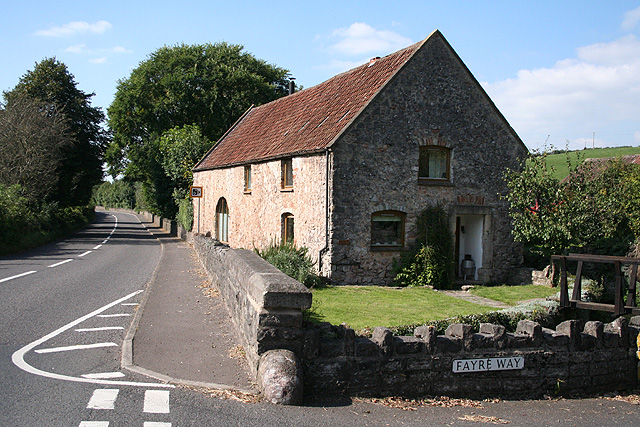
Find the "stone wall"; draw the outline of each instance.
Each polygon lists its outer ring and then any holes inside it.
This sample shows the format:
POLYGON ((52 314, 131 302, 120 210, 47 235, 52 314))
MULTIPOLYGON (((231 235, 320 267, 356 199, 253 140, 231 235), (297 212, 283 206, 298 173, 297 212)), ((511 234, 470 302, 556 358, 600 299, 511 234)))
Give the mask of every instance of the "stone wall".
POLYGON ((543 328, 536 322, 521 320, 515 333, 506 332, 504 326, 481 324, 479 333, 473 333, 470 325, 456 324, 449 327, 444 335, 438 335, 432 326, 417 327, 413 336, 394 336, 388 328, 376 328, 371 338, 357 337, 354 330, 326 323, 319 325, 303 325, 302 309, 311 307, 311 293, 298 282, 286 276, 251 251, 232 249, 206 236, 190 234, 190 239, 205 269, 224 299, 236 328, 240 333, 252 373, 256 375, 262 357, 274 350, 291 350, 302 363, 305 393, 309 395, 392 396, 408 397, 430 395, 475 398, 497 397, 514 398, 540 398, 546 395, 613 391, 638 387, 637 337, 640 330, 640 315, 630 319, 620 318, 611 323, 571 321, 562 322, 555 330, 543 328), (497 367, 501 363, 513 369, 475 372, 464 371, 466 367, 497 367), (465 372, 453 373, 456 365, 465 372))
POLYGON ((640 327, 640 315, 633 318, 630 325, 624 317, 609 324, 588 321, 584 326, 577 320, 563 322, 554 330, 546 329, 531 321, 520 321, 516 333, 507 333, 502 325, 482 324, 479 333, 473 333, 470 325, 456 324, 449 327, 444 335, 437 335, 434 327, 418 327, 413 336, 394 336, 388 328, 375 328, 372 338, 357 337, 352 329, 327 324, 307 329, 305 333, 304 361, 305 367, 305 391, 311 395, 338 394, 369 396, 405 396, 444 395, 454 397, 477 398, 497 397, 514 398, 541 398, 546 395, 602 392, 636 388, 638 384, 636 341, 640 327), (473 368, 496 368, 498 364, 515 369, 478 372, 469 372, 473 368), (454 373, 453 369, 456 365, 467 372, 454 373))
POLYGON ((194 173, 194 185, 204 187, 204 194, 200 200, 194 199, 194 220, 193 231, 203 234, 210 233, 215 237, 215 214, 218 201, 221 197, 225 198, 229 211, 229 231, 228 242, 231 247, 251 249, 255 248, 262 249, 274 243, 280 243, 282 234, 282 214, 289 213, 294 215, 295 242, 298 247, 307 247, 313 260, 317 261, 321 250, 326 246, 326 158, 324 154, 293 158, 293 188, 285 190, 281 188, 281 160, 251 164, 252 176, 251 192, 244 192, 244 165, 194 173))
POLYGON ((286 349, 301 355, 303 347, 302 310, 311 307, 311 292, 298 282, 281 272, 252 251, 243 249, 233 249, 213 239, 197 234, 190 234, 190 240, 204 268, 225 301, 235 325, 240 334, 247 358, 253 374, 257 372, 260 356, 269 350, 286 349))

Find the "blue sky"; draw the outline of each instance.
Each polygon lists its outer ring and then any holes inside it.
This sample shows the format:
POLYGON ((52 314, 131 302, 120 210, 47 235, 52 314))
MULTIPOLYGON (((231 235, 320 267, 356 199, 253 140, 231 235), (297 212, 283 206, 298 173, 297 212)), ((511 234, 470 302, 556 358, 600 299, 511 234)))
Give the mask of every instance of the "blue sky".
POLYGON ((332 0, 297 2, 228 0, 224 1, 183 0, 179 2, 151 1, 25 1, 3 4, 0 19, 2 66, 0 70, 0 90, 12 89, 23 74, 44 58, 55 57, 66 64, 83 91, 96 94, 92 104, 106 109, 112 101, 118 80, 129 76, 132 70, 152 52, 165 45, 225 42, 242 45, 256 57, 289 70, 299 84, 310 87, 373 57, 386 55, 425 38, 435 29, 440 30, 530 149, 540 149, 551 146, 563 149, 568 140, 570 148, 640 145, 640 1, 517 1, 504 1, 332 0))

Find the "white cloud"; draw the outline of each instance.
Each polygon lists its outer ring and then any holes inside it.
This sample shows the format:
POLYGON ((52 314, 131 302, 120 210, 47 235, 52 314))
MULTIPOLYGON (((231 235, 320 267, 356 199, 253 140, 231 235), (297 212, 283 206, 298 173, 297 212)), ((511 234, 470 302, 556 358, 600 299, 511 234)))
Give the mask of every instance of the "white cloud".
POLYGON ((636 8, 636 9, 625 12, 623 16, 623 20, 621 26, 622 29, 626 31, 630 31, 634 29, 640 22, 640 7, 636 8))
POLYGON ((101 64, 103 64, 107 62, 107 57, 99 57, 101 58, 97 58, 91 59, 89 61, 90 63, 101 64))
MULTIPOLYGON (((109 48, 104 49, 93 49, 87 48, 86 44, 79 44, 77 45, 72 45, 65 49, 65 52, 76 54, 95 55, 101 55, 99 56, 118 54, 130 54, 134 52, 121 46, 117 46, 109 48)), ((96 61, 95 59, 90 61, 92 62, 96 61)))
POLYGON ((102 20, 91 24, 84 21, 76 21, 68 23, 58 27, 54 27, 44 30, 40 30, 35 33, 36 35, 46 37, 66 37, 84 33, 88 33, 101 34, 110 29, 113 26, 107 21, 102 20))
POLYGON ((86 53, 86 45, 84 44, 80 44, 76 45, 70 46, 64 51, 66 52, 78 54, 86 53))
MULTIPOLYGON (((583 138, 589 139, 594 130, 623 128, 627 126, 640 127, 637 120, 640 115, 640 40, 631 35, 609 43, 594 44, 577 49, 577 57, 558 61, 553 67, 519 71, 516 78, 483 85, 498 107, 530 148, 535 148, 549 134, 556 136, 556 143, 564 144, 565 139, 571 139, 575 142, 583 138)), ((630 133, 626 143, 632 143, 630 133)))
POLYGON ((353 23, 350 26, 334 30, 331 34, 330 39, 332 43, 329 49, 333 52, 346 56, 362 55, 366 53, 375 53, 384 54, 393 52, 409 45, 412 43, 411 39, 402 36, 395 32, 387 30, 378 30, 365 23, 353 23))

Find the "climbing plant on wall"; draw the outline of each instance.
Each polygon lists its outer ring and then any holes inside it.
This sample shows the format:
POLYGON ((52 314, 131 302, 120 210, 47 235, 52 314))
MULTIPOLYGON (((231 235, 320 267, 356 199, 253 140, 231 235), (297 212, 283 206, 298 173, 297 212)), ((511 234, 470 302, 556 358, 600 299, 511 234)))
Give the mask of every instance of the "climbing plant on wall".
POLYGON ((395 281, 398 286, 432 286, 438 289, 447 289, 453 287, 455 270, 454 251, 454 243, 453 236, 449 229, 448 217, 444 209, 440 205, 428 207, 419 214, 416 223, 416 239, 400 257, 395 266, 396 275, 395 281))

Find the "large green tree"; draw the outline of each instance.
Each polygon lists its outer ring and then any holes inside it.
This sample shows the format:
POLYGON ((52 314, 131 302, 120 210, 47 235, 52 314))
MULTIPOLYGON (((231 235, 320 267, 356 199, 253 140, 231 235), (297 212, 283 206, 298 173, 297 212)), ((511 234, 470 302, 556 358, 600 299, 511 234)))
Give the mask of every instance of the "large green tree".
POLYGON ((38 101, 28 96, 13 97, 12 102, 6 105, 0 103, 0 183, 8 187, 18 185, 22 187, 30 201, 50 201, 58 188, 58 170, 61 160, 61 151, 71 143, 67 121, 65 117, 56 110, 52 110, 38 101))
POLYGON ((129 77, 119 81, 115 98, 108 110, 109 124, 113 132, 113 141, 108 151, 108 162, 112 176, 123 173, 128 179, 144 182, 155 200, 157 212, 171 217, 171 207, 172 178, 160 173, 163 161, 159 141, 163 134, 171 129, 188 125, 196 125, 205 138, 215 142, 251 105, 259 105, 276 99, 287 94, 287 70, 269 64, 244 51, 242 46, 223 43, 196 45, 180 45, 159 48, 134 69, 129 77))
POLYGON ((106 117, 100 108, 91 106, 91 98, 95 95, 85 93, 78 88, 74 77, 65 65, 54 58, 48 58, 36 64, 34 69, 23 75, 15 88, 3 94, 8 107, 26 96, 36 99, 47 109, 65 116, 71 142, 60 149, 60 161, 56 168, 57 186, 51 198, 63 206, 86 205, 90 199, 93 186, 100 182, 103 176, 102 168, 104 151, 108 142, 108 134, 101 126, 106 117))

